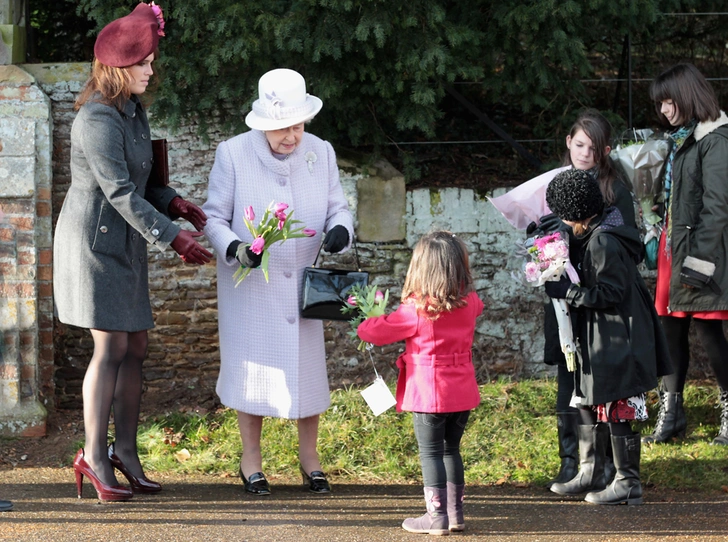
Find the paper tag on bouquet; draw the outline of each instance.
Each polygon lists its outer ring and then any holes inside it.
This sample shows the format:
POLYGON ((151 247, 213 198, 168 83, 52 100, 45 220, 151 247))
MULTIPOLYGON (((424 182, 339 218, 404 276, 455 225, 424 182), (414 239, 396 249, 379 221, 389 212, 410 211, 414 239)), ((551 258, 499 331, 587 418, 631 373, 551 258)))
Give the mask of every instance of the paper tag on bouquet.
POLYGON ((374 382, 369 386, 360 392, 366 402, 375 416, 378 416, 396 404, 395 399, 382 377, 378 375, 374 382))

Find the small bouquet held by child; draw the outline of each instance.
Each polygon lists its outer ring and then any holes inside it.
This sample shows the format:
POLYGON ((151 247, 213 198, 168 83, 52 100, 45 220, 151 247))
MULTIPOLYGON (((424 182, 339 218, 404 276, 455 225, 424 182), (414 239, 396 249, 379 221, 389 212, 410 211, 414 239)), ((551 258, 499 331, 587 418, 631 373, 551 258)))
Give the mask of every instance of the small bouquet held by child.
MULTIPOLYGON (((549 281, 558 281, 565 273, 573 284, 579 283, 578 274, 569 260, 568 236, 565 232, 558 231, 547 235, 530 238, 525 241, 521 251, 525 256, 526 260, 523 266, 522 280, 528 285, 534 287, 540 286, 549 281)), ((576 362, 577 350, 570 318, 569 309, 565 299, 552 299, 558 324, 561 349, 565 356, 568 370, 572 372, 576 370, 576 362)))
MULTIPOLYGON (((342 313, 355 315, 350 322, 351 329, 348 333, 349 337, 358 342, 357 351, 370 351, 374 344, 359 339, 357 332, 358 325, 369 317, 383 316, 385 311, 389 296, 389 291, 382 292, 373 285, 362 286, 354 285, 344 307, 342 309, 342 313)), ((377 370, 370 352, 369 354, 375 373, 375 382, 360 392, 376 417, 396 404, 396 400, 377 370)))
POLYGON ((358 325, 367 318, 385 315, 384 314, 389 298, 389 289, 383 293, 373 285, 369 285, 363 286, 358 284, 353 286, 347 299, 345 305, 341 310, 343 314, 354 314, 355 316, 350 320, 351 328, 347 335, 354 340, 358 341, 357 350, 362 351, 371 349, 373 345, 364 341, 359 339, 357 332, 358 325))
MULTIPOLYGON (((265 211, 258 225, 254 226, 255 214, 252 206, 246 207, 244 211, 244 222, 254 240, 249 249, 254 253, 262 256, 260 267, 267 283, 269 279, 268 268, 270 254, 268 250, 275 242, 284 242, 288 239, 296 238, 311 237, 315 235, 317 231, 303 227, 293 227, 303 223, 298 220, 292 219, 293 211, 287 214, 288 204, 282 202, 275 204, 271 202, 265 211)), ((236 287, 250 274, 252 268, 241 265, 233 275, 236 287)))

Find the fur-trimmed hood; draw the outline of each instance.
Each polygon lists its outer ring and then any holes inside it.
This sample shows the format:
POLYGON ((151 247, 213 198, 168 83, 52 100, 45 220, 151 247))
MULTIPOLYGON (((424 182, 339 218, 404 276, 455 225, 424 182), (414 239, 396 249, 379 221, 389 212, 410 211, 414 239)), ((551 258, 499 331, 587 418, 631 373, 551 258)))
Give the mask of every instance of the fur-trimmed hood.
POLYGON ((728 124, 728 117, 724 111, 721 111, 719 118, 714 121, 701 122, 696 125, 694 132, 694 136, 697 141, 699 141, 704 137, 719 127, 723 125, 728 124))

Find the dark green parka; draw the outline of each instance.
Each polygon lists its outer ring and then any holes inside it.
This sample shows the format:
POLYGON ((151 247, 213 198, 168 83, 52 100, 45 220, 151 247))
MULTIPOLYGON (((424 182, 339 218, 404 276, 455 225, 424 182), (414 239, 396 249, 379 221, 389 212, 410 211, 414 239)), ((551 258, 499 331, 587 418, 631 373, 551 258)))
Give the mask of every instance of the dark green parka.
POLYGON ((671 230, 672 270, 668 310, 686 312, 728 310, 728 117, 722 112, 716 121, 698 123, 677 152, 674 159, 670 211, 671 230), (692 289, 684 288, 680 282, 680 273, 687 256, 691 256, 700 262, 716 265, 712 278, 722 290, 722 294, 717 294, 708 287, 692 289))

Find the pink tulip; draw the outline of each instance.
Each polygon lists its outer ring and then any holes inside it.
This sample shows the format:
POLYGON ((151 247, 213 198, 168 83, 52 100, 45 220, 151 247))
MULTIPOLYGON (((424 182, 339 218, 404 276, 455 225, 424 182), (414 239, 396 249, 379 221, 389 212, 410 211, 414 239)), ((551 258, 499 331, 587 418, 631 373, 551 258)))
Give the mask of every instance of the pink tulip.
POLYGON ((307 228, 303 228, 302 232, 305 236, 310 237, 314 236, 316 234, 316 230, 311 229, 307 228))
POLYGON ((353 305, 355 306, 357 305, 357 301, 355 296, 351 295, 347 298, 347 301, 346 301, 349 305, 353 305))
POLYGON ((254 211, 252 206, 249 206, 244 209, 244 215, 247 220, 251 222, 255 219, 255 216, 254 211))
POLYGON ((250 248, 252 252, 259 255, 263 252, 265 244, 265 240, 262 236, 258 236, 252 243, 250 248))
POLYGON ((375 294, 375 301, 378 302, 382 301, 384 299, 384 295, 381 291, 377 290, 375 294))

